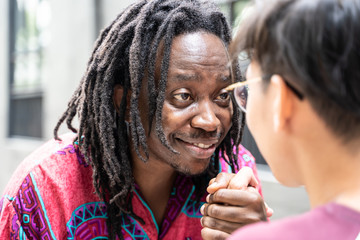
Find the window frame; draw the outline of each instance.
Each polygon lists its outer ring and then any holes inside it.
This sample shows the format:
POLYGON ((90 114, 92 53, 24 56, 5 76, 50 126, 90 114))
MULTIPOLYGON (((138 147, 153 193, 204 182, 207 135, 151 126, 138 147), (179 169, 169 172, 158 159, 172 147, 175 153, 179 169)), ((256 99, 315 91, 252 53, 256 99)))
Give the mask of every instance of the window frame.
MULTIPOLYGON (((43 135, 43 99, 44 93, 41 84, 35 87, 19 90, 14 87, 15 81, 16 62, 18 56, 32 54, 34 51, 30 51, 20 52, 16 50, 17 32, 17 28, 16 23, 17 19, 17 0, 9 0, 9 30, 8 67, 9 71, 8 78, 8 113, 8 128, 7 134, 9 138, 16 137, 25 138, 42 139, 43 135), (35 108, 38 111, 33 112, 29 109, 30 117, 30 122, 28 118, 19 119, 19 114, 21 115, 18 105, 21 104, 26 108, 26 103, 38 101, 35 108), (35 127, 37 129, 30 129, 30 127, 35 127), (16 124, 22 124, 20 126, 16 124)), ((40 47, 36 51, 40 58, 42 57, 43 49, 44 48, 40 47)), ((42 68, 40 67, 39 71, 41 75, 42 68)), ((40 77, 39 83, 41 81, 41 76, 40 77)))

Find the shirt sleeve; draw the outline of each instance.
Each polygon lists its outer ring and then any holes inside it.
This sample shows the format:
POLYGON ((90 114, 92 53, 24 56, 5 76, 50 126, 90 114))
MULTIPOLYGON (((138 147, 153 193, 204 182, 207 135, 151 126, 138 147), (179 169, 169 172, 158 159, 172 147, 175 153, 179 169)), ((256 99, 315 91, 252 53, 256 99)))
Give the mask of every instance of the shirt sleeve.
POLYGON ((36 183, 35 176, 31 171, 18 187, 8 188, 11 191, 3 197, 0 222, 0 239, 55 239, 54 235, 51 228, 46 210, 44 207, 40 192, 36 183))
POLYGON ((15 198, 8 195, 4 195, 0 201, 0 239, 22 239, 26 240, 29 239, 26 235, 20 221, 23 217, 24 216, 19 216, 16 212, 13 205, 14 203, 15 198))

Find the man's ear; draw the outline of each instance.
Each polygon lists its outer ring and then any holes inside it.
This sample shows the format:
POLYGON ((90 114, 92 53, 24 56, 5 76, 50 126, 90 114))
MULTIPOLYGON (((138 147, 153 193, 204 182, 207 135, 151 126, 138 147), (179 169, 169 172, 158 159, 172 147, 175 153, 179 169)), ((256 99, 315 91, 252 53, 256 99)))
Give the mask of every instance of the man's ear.
MULTIPOLYGON (((120 84, 116 84, 114 87, 113 99, 114 105, 115 108, 118 114, 120 114, 120 107, 125 91, 124 93, 124 88, 120 84)), ((126 107, 125 116, 125 120, 129 122, 130 120, 130 116, 129 112, 130 106, 130 99, 131 93, 129 90, 127 93, 126 99, 126 107)))
POLYGON ((279 75, 273 75, 271 78, 270 83, 273 89, 274 93, 274 99, 272 107, 273 107, 273 127, 275 132, 286 130, 286 128, 293 114, 294 100, 295 95, 290 93, 291 90, 288 88, 283 78, 279 75))

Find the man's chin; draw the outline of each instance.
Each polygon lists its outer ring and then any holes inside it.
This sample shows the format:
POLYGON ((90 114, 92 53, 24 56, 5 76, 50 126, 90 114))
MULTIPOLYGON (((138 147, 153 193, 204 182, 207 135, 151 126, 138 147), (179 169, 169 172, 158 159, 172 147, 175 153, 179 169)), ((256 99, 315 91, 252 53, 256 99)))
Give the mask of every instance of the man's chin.
MULTIPOLYGON (((188 166, 183 168, 179 167, 176 167, 175 170, 180 173, 185 175, 195 177, 195 176, 199 176, 204 174, 208 168, 210 161, 210 160, 205 164, 198 164, 190 166, 188 166)), ((203 159, 202 161, 204 161, 203 159)))

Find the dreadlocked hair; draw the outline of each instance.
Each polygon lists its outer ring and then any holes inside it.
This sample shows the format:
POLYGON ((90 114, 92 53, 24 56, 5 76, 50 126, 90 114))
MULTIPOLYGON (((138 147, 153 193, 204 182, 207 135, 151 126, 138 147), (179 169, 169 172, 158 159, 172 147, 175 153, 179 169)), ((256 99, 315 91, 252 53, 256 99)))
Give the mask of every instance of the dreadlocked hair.
MULTIPOLYGON (((138 104, 138 100, 143 78, 147 76, 147 82, 149 109, 149 127, 155 120, 155 131, 162 144, 172 151, 176 152, 169 144, 163 132, 162 119, 162 109, 166 86, 172 40, 177 35, 199 31, 211 33, 219 37, 228 48, 231 37, 231 31, 224 16, 213 3, 194 0, 142 0, 128 7, 100 34, 87 67, 86 72, 68 104, 68 107, 59 120, 54 130, 54 137, 59 140, 58 129, 65 121, 69 129, 76 133, 80 151, 93 169, 93 182, 97 195, 106 202, 108 217, 107 223, 110 239, 122 238, 121 224, 124 219, 124 215, 128 215, 142 222, 144 221, 134 214, 132 206, 132 192, 134 188, 134 178, 132 174, 131 157, 128 141, 130 136, 137 155, 145 162, 148 158, 148 150, 146 142, 146 134, 141 121, 138 104), (124 92, 119 109, 113 104, 113 93, 115 84, 121 84, 124 92), (160 42, 163 46, 160 79, 155 79, 155 65, 160 42), (129 124, 125 120, 128 93, 130 95, 129 124), (72 121, 76 114, 79 118, 79 129, 73 128, 72 121)), ((238 109, 234 108, 233 125, 222 143, 217 149, 205 174, 201 176, 192 177, 198 197, 204 194, 209 179, 217 174, 219 170, 219 155, 227 156, 226 161, 231 167, 233 172, 238 168, 236 155, 237 147, 241 140, 245 117, 238 109)), ((236 80, 240 81, 240 73, 237 63, 232 72, 236 80)))

